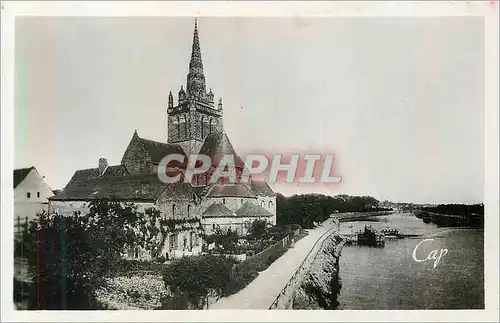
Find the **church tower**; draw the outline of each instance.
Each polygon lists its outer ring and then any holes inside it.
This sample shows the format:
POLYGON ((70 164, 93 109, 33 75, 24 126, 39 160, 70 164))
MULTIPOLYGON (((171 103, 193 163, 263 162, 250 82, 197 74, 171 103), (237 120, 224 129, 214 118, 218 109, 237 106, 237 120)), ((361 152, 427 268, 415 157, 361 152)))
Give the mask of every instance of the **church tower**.
POLYGON ((214 101, 214 95, 211 89, 207 92, 202 60, 198 30, 197 20, 195 19, 192 49, 187 78, 186 90, 181 86, 178 95, 177 104, 174 104, 174 99, 171 91, 168 97, 167 118, 167 142, 180 145, 187 155, 198 153, 207 136, 214 133, 219 133, 223 131, 223 112, 222 99, 219 99, 217 106, 214 101))

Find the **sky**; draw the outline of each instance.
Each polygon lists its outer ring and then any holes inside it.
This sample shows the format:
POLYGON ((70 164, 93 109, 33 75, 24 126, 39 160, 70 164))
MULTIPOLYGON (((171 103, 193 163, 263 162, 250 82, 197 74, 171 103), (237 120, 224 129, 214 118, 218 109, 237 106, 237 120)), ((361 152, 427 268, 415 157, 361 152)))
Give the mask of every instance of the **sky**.
MULTIPOLYGON (((483 201, 485 149, 484 144, 484 33, 482 17, 410 17, 236 18, 198 17, 198 24, 207 90, 212 87, 216 100, 222 96, 224 103, 224 128, 237 152, 243 154, 261 151, 271 154, 295 151, 335 153, 334 173, 343 178, 340 184, 279 184, 273 188, 286 195, 313 192, 328 194, 370 195, 382 200, 422 203, 473 203, 483 201)), ((181 85, 185 86, 191 50, 194 17, 17 17, 16 22, 15 57, 14 168, 36 166, 53 189, 63 188, 77 169, 97 167, 99 157, 106 157, 110 164, 118 164, 136 128, 140 137, 160 141, 166 141, 166 105, 168 92, 172 91, 175 101, 181 85)))

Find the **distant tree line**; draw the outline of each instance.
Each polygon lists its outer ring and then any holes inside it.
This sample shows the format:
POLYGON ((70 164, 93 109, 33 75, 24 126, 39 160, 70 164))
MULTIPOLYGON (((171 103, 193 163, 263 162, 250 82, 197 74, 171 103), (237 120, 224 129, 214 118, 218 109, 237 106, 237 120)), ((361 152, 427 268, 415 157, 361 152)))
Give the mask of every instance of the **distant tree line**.
POLYGON ((322 222, 328 218, 332 213, 357 212, 391 211, 391 208, 384 208, 380 206, 380 202, 375 198, 368 196, 360 196, 338 195, 334 197, 320 194, 316 194, 294 195, 290 197, 286 197, 278 192, 277 197, 277 225, 294 224, 298 224, 305 228, 312 228, 314 222, 322 222))
POLYGON ((484 216, 484 204, 479 204, 468 205, 462 204, 441 204, 436 206, 428 207, 423 207, 422 210, 426 212, 430 212, 434 213, 451 215, 472 216, 484 216))

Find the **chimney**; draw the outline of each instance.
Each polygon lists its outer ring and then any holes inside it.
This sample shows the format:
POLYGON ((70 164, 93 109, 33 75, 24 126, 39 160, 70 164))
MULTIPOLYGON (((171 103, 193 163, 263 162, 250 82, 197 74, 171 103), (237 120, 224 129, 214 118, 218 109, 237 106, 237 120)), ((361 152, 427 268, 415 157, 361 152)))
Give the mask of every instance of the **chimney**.
POLYGON ((103 174, 106 169, 108 165, 107 159, 105 158, 99 158, 99 162, 98 166, 99 170, 99 176, 103 175, 103 174))

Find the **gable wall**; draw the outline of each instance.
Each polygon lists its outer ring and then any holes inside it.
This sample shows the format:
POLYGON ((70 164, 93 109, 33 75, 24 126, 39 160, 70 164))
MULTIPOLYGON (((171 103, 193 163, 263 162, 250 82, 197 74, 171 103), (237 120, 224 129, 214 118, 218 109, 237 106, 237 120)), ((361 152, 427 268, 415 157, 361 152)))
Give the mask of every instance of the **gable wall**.
POLYGON ((122 158, 121 163, 126 167, 130 174, 153 174, 153 165, 150 157, 140 141, 140 139, 134 134, 131 141, 128 146, 122 158))
POLYGON ((22 221, 27 217, 29 221, 37 216, 35 215, 44 211, 48 211, 48 198, 54 195, 51 189, 45 181, 35 169, 32 169, 24 179, 14 190, 14 215, 16 220, 18 216, 22 221), (27 193, 30 193, 30 198, 27 197, 27 193), (41 193, 39 198, 37 193, 41 193))

